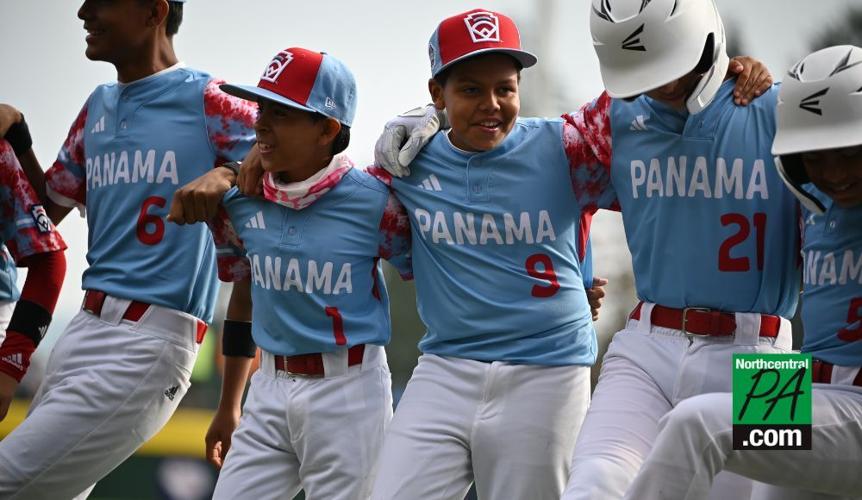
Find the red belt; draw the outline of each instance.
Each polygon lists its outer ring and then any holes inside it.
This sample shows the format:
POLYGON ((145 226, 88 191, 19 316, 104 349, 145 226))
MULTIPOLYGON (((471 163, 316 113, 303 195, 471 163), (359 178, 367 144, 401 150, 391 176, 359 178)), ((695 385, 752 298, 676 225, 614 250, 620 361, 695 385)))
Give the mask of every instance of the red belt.
MULTIPOLYGON (((104 292, 96 290, 87 290, 85 293, 84 303, 82 309, 95 315, 100 317, 105 300, 108 295, 104 292)), ((123 314, 122 319, 134 322, 138 322, 151 305, 149 304, 133 300, 123 314)), ((197 320, 196 331, 196 341, 199 345, 203 340, 207 330, 207 324, 200 320, 197 320)))
MULTIPOLYGON (((324 369, 323 356, 319 353, 306 354, 289 356, 274 355, 276 370, 288 372, 289 373, 315 377, 320 377, 324 376, 324 369)), ((361 363, 363 359, 365 348, 365 344, 359 344, 348 349, 348 366, 353 366, 361 363)))
MULTIPOLYGON (((812 382, 817 383, 832 384, 832 376, 833 364, 821 360, 815 359, 812 364, 812 382)), ((860 368, 857 373, 851 385, 862 387, 862 368, 860 368)))
MULTIPOLYGON (((692 308, 678 309, 655 305, 652 310, 650 321, 653 325, 682 331, 688 334, 706 336, 729 336, 733 335, 737 327, 734 313, 720 311, 703 308, 692 308)), ((780 330, 781 318, 777 316, 761 314, 759 337, 777 337, 780 330)), ((630 319, 639 320, 643 301, 635 307, 630 315, 630 319)))

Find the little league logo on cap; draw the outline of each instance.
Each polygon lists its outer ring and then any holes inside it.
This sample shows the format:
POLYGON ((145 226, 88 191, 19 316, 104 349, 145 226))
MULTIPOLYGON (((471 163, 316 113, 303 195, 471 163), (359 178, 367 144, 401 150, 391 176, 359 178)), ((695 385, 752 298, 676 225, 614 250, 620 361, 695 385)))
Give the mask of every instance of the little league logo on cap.
POLYGON ((347 126, 351 126, 356 112, 356 86, 354 77, 346 65, 331 55, 302 48, 296 47, 282 50, 274 56, 264 71, 257 86, 224 84, 219 87, 226 93, 248 100, 258 102, 261 98, 287 106, 310 112, 315 112, 335 119, 347 126))
POLYGON ((287 51, 280 51, 273 59, 267 67, 260 79, 275 84, 284 69, 293 59, 293 54, 287 51))
POLYGON ((533 65, 538 61, 534 55, 521 49, 519 31, 511 18, 502 14, 481 9, 475 9, 446 19, 440 23, 429 41, 429 54, 433 77, 452 64, 470 57, 493 52, 504 53, 514 58, 525 68, 533 65))
POLYGON ((480 11, 466 16, 464 20, 473 42, 500 42, 499 31, 499 21, 496 15, 490 12, 480 11))

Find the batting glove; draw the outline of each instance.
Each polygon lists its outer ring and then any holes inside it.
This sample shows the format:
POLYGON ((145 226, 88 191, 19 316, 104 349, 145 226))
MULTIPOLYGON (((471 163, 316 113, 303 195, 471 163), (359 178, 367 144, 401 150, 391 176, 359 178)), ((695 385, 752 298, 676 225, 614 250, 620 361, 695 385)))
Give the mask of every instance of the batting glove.
POLYGON ((440 129, 449 128, 445 110, 437 110, 432 104, 424 107, 418 107, 399 115, 394 119, 386 123, 383 133, 375 144, 375 163, 385 169, 394 176, 401 177, 410 175, 409 165, 422 149, 440 129))

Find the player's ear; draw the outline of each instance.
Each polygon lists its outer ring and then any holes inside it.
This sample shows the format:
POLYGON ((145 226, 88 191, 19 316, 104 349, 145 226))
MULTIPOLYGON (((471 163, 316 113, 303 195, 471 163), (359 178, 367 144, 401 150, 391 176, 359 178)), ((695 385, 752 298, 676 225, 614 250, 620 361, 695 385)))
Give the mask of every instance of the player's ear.
POLYGON ((337 137, 341 130, 341 123, 337 120, 333 118, 327 118, 321 121, 322 125, 320 135, 318 140, 320 145, 324 145, 331 144, 337 137))
POLYGON ((443 87, 436 79, 432 78, 428 80, 428 88, 434 105, 436 109, 441 110, 445 110, 445 101, 444 96, 443 87))
POLYGON ((154 27, 165 24, 169 13, 169 5, 167 0, 157 0, 151 4, 147 21, 147 26, 154 27))

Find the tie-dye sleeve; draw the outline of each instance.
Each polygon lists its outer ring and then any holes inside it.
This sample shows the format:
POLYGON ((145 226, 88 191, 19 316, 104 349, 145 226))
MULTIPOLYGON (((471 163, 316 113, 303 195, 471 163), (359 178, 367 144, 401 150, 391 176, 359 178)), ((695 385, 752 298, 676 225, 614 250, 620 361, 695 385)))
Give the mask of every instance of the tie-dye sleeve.
POLYGON ((84 128, 87 117, 87 105, 86 103, 72 125, 54 164, 45 172, 47 196, 55 203, 65 207, 76 207, 83 212, 86 201, 86 180, 84 138, 84 128))
POLYGON ((66 245, 47 215, 34 190, 27 180, 11 146, 4 140, 0 139, 0 238, 17 262, 36 254, 65 250, 66 245))
POLYGON ((210 80, 204 90, 204 111, 206 119, 207 133, 216 156, 214 167, 230 161, 239 161, 243 159, 255 141, 255 134, 253 128, 257 113, 257 107, 255 103, 237 98, 223 92, 218 86, 225 82, 221 80, 210 80))
POLYGON ((563 138, 564 147, 568 160, 573 187, 583 211, 593 213, 599 208, 619 210, 618 200, 611 182, 611 159, 612 155, 610 113, 611 97, 605 92, 599 97, 576 112, 564 115, 563 138))
POLYGON ((208 222, 217 251, 217 263, 219 279, 224 282, 235 282, 240 281, 250 276, 250 267, 248 259, 245 255, 244 245, 235 230, 226 211, 223 206, 219 206, 216 216, 208 222))
MULTIPOLYGON (((411 237, 409 217, 405 208, 392 191, 390 187, 386 203, 379 226, 380 234, 378 255, 389 262, 399 273, 403 280, 413 280, 412 261, 411 237)), ((391 187, 392 176, 387 172, 378 166, 370 166, 366 171, 386 185, 391 187)))

